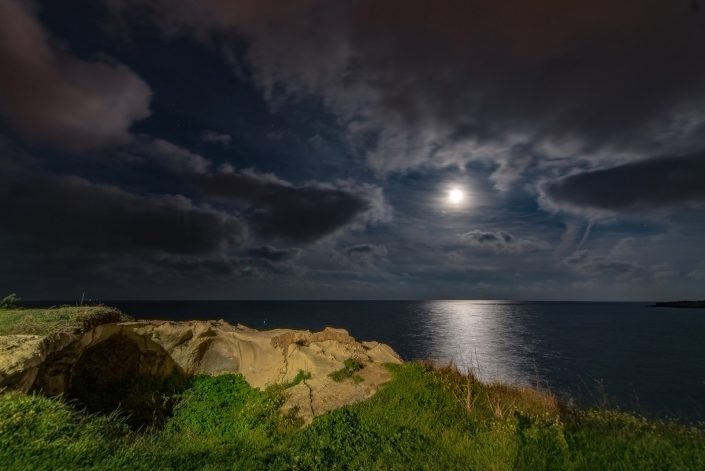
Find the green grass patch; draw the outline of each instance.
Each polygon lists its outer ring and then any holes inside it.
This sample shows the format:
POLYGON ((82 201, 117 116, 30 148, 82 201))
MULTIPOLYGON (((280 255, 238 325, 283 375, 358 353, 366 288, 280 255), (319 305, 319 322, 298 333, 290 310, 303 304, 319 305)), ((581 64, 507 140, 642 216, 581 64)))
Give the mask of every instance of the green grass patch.
POLYGON ((10 393, 0 394, 0 462, 5 470, 51 469, 66 470, 86 466, 99 464, 108 458, 112 459, 118 455, 121 448, 131 446, 134 438, 123 418, 116 414, 102 415, 91 415, 75 410, 70 406, 58 400, 37 396, 10 393))
POLYGON ((344 361, 344 367, 334 372, 329 374, 330 378, 337 382, 341 382, 349 378, 352 378, 354 382, 358 383, 362 381, 361 377, 355 374, 363 368, 363 366, 357 359, 349 358, 344 361))
POLYGON ((294 386, 306 380, 311 379, 312 376, 310 372, 302 371, 304 370, 299 370, 297 374, 291 382, 283 384, 281 389, 286 389, 294 386))
POLYGON ((20 308, 0 310, 0 335, 24 334, 29 335, 48 335, 66 332, 84 331, 101 324, 131 320, 130 317, 113 308, 102 306, 62 306, 48 309, 24 309, 20 308))
POLYGON ((6 470, 39 469, 253 469, 366 469, 563 470, 610 470, 705 469, 705 434, 703 430, 607 410, 563 409, 552 396, 535 391, 500 385, 488 385, 449 369, 437 369, 418 363, 390 367, 394 378, 369 400, 328 413, 304 429, 293 417, 281 415, 282 389, 253 390, 239 374, 191 378, 180 392, 161 428, 135 432, 125 414, 91 415, 59 400, 10 393, 0 395, 0 462, 6 470))

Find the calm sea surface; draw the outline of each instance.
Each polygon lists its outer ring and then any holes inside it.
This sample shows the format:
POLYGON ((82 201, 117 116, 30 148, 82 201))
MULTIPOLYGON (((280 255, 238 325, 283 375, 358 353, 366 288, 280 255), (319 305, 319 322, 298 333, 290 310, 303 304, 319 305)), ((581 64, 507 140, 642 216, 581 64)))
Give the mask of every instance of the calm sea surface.
POLYGON ((326 326, 343 327, 359 340, 376 340, 389 344, 405 359, 431 359, 443 362, 453 361, 461 367, 473 369, 484 380, 499 380, 522 385, 538 385, 582 403, 601 403, 607 399, 610 406, 639 412, 650 416, 673 417, 687 421, 705 420, 705 309, 650 308, 644 303, 524 302, 502 301, 206 301, 152 302, 108 302, 137 318, 180 320, 220 318, 260 329, 284 327, 318 330, 326 326))

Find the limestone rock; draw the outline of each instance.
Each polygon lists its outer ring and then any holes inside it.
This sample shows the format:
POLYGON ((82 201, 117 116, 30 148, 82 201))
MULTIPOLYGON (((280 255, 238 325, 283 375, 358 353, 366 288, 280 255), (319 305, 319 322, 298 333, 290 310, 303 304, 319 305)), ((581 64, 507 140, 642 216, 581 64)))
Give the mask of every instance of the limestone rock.
POLYGON ((30 389, 36 378, 38 368, 41 362, 40 350, 44 337, 33 335, 10 335, 6 336, 0 336, 0 385, 14 389, 26 391, 30 389))
POLYGON ((157 321, 134 321, 99 325, 85 332, 67 333, 49 337, 16 335, 0 337, 0 390, 7 388, 50 395, 70 394, 75 387, 107 388, 138 376, 164 376, 175 372, 189 376, 199 374, 241 373, 252 387, 263 388, 273 385, 291 383, 300 371, 308 373, 310 378, 286 390, 283 410, 296 412, 307 422, 332 409, 368 398, 391 377, 384 363, 401 363, 401 359, 389 346, 376 342, 358 342, 343 329, 327 328, 320 332, 279 329, 259 331, 241 325, 233 326, 224 321, 201 321, 179 322, 157 321), (362 381, 347 380, 337 383, 328 374, 343 368, 343 361, 354 357, 363 367, 358 374, 362 381))

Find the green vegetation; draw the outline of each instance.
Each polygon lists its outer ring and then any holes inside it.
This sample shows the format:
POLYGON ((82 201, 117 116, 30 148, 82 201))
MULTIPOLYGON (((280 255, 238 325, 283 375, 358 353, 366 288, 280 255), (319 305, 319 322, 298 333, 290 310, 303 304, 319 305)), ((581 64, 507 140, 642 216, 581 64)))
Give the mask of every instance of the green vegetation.
POLYGON ((705 433, 701 429, 654 421, 614 411, 561 408, 552 396, 528 389, 483 384, 450 368, 438 369, 419 363, 390 367, 394 378, 368 401, 336 410, 316 419, 304 429, 296 418, 279 413, 282 402, 281 388, 254 390, 238 375, 192 378, 169 397, 173 407, 156 427, 137 430, 129 426, 129 411, 102 415, 83 413, 77 405, 54 399, 10 393, 0 395, 0 462, 6 470, 99 468, 106 469, 440 469, 508 470, 513 469, 621 470, 705 469, 705 433))
POLYGON ((7 309, 15 309, 19 307, 19 302, 22 300, 15 293, 11 293, 0 300, 0 310, 7 309))
POLYGON ((286 389, 290 387, 294 386, 306 380, 311 379, 312 376, 311 373, 303 371, 304 370, 299 370, 297 374, 293 380, 289 383, 282 385, 282 389, 286 389))
POLYGON ((352 358, 347 358, 349 359, 344 360, 344 367, 341 369, 329 374, 332 379, 337 382, 341 382, 348 378, 352 378, 356 382, 361 382, 362 378, 358 375, 355 375, 358 371, 362 369, 363 365, 358 361, 352 358))
POLYGON ((130 317, 113 308, 102 306, 63 306, 47 309, 25 309, 17 308, 0 310, 0 335, 24 334, 31 335, 48 335, 66 332, 84 331, 101 324, 130 320, 130 317))

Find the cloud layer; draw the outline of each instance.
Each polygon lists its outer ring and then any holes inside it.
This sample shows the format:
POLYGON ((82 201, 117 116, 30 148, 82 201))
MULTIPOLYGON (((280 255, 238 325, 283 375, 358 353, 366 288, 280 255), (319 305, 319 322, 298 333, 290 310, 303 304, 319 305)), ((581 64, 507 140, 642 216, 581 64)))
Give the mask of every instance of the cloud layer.
POLYGON ((129 129, 132 123, 148 116, 151 91, 147 84, 125 66, 105 57, 83 60, 71 55, 65 46, 43 29, 29 3, 12 0, 0 0, 0 66, 4 72, 0 74, 0 115, 27 137, 71 151, 83 151, 130 140, 129 129))
POLYGON ((183 196, 137 194, 123 190, 111 185, 96 184, 82 178, 70 176, 35 176, 14 184, 4 185, 0 195, 0 211, 8 228, 1 242, 17 256, 21 256, 24 269, 33 270, 36 277, 41 278, 48 266, 64 266, 63 270, 75 274, 85 271, 84 275, 106 267, 125 265, 132 269, 143 270, 155 265, 174 265, 179 260, 190 260, 194 263, 207 263, 211 260, 226 257, 230 251, 242 245, 247 238, 247 225, 238 216, 197 204, 183 196))
MULTIPOLYGON (((494 2, 444 0, 440 2, 405 1, 333 3, 321 0, 295 1, 245 1, 193 0, 176 3, 159 0, 148 4, 155 22, 168 35, 187 34, 205 42, 234 38, 245 38, 249 44, 245 58, 253 78, 273 107, 292 97, 317 96, 336 115, 351 141, 378 172, 398 171, 419 166, 479 161, 498 166, 497 188, 506 189, 521 175, 535 167, 569 169, 577 164, 590 167, 640 158, 646 153, 690 150, 700 145, 705 122, 705 48, 705 19, 680 2, 649 0, 570 2, 543 0, 529 4, 521 0, 494 2)), ((124 0, 113 3, 125 7, 141 0, 124 0)))
POLYGON ((543 201, 546 207, 597 216, 604 214, 610 215, 626 212, 642 212, 669 206, 705 201, 705 154, 699 153, 680 157, 666 157, 649 159, 600 170, 578 173, 562 179, 545 183, 542 188, 543 201))
POLYGON ((5 172, 0 175, 0 212, 7 227, 0 239, 0 250, 8 250, 23 261, 23 270, 38 270, 35 262, 45 267, 65 265, 64 269, 88 274, 100 270, 136 271, 144 273, 157 269, 183 273, 203 273, 217 275, 259 276, 269 273, 290 275, 300 269, 293 264, 303 251, 299 248, 275 248, 266 240, 288 240, 308 245, 349 228, 362 228, 388 217, 386 204, 380 188, 369 185, 354 185, 348 182, 292 184, 273 175, 258 173, 252 170, 238 171, 228 166, 219 173, 205 173, 211 162, 165 141, 145 139, 145 149, 163 154, 157 161, 175 176, 195 189, 197 193, 189 197, 178 194, 152 194, 127 190, 116 185, 95 182, 78 176, 47 173, 43 166, 29 167, 16 159, 32 162, 6 144, 0 151, 5 172))
POLYGON ((517 253, 544 248, 544 245, 536 241, 520 239, 509 233, 504 231, 489 231, 473 230, 462 234, 461 239, 464 245, 482 251, 489 251, 497 253, 517 253))
POLYGON ((700 289, 701 265, 691 254, 701 246, 703 229, 698 212, 705 201, 705 18, 683 3, 652 0, 565 2, 554 0, 485 2, 476 0, 330 2, 323 0, 111 0, 79 3, 69 11, 48 0, 0 0, 0 165, 0 251, 2 284, 33 287, 43 274, 48 286, 71 276, 105 274, 102 283, 110 291, 115 273, 127 273, 125 291, 154 282, 175 296, 186 296, 180 288, 191 285, 196 295, 229 297, 234 286, 258 287, 257 295, 271 296, 278 286, 289 295, 312 294, 418 297, 568 296, 566 288, 604 290, 618 297, 652 295, 657 287, 700 289), (442 199, 451 185, 466 189, 468 204, 451 207, 442 199), (121 35, 104 5, 124 13, 121 35))
POLYGON ((270 245, 263 245, 265 246, 255 247, 248 250, 247 254, 252 257, 259 258, 273 262, 282 262, 291 260, 298 257, 301 253, 301 249, 296 248, 284 249, 278 249, 270 245))
POLYGON ((367 271, 379 268, 389 262, 387 259, 388 252, 386 247, 382 245, 366 244, 358 244, 356 245, 348 246, 341 249, 337 255, 339 262, 343 265, 358 271, 367 271))
POLYGON ((359 185, 348 182, 327 183, 311 182, 295 186, 270 174, 264 174, 251 170, 237 171, 231 168, 229 171, 207 175, 192 175, 189 180, 204 196, 239 205, 247 218, 258 232, 265 236, 279 237, 301 242, 312 242, 350 225, 380 222, 389 219, 389 211, 380 188, 366 184, 359 185))

